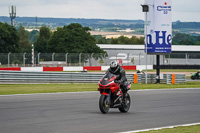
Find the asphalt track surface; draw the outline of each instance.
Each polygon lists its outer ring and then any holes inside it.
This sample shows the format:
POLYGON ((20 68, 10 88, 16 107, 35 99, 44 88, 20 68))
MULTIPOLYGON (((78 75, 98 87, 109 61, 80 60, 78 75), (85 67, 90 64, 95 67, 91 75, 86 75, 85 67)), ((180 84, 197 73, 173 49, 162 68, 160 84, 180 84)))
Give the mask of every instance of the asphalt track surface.
POLYGON ((178 89, 170 90, 130 91, 132 102, 130 110, 128 113, 121 113, 116 109, 110 109, 109 114, 102 114, 99 109, 98 105, 99 93, 97 92, 71 93, 45 94, 21 95, 14 95, 0 96, 0 132, 3 133, 100 133, 104 132, 108 133, 128 131, 144 129, 160 127, 200 122, 200 88, 198 89, 178 89))

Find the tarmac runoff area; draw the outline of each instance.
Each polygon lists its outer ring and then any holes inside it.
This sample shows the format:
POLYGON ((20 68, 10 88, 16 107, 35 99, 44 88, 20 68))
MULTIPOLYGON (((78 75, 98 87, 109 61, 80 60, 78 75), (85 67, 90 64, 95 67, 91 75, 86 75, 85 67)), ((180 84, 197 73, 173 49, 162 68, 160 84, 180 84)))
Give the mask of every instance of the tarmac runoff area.
POLYGON ((100 111, 98 105, 100 93, 98 92, 55 93, 43 94, 35 94, 13 95, 0 96, 0 128, 2 133, 9 133, 13 132, 18 133, 25 133, 29 132, 40 133, 75 133, 79 132, 84 133, 92 132, 99 133, 105 132, 112 133, 131 131, 137 131, 147 129, 154 129, 158 127, 167 127, 177 125, 184 125, 190 123, 200 123, 200 88, 192 88, 186 89, 143 90, 131 91, 129 92, 132 100, 131 107, 128 113, 121 113, 116 109, 110 109, 109 113, 104 115, 100 111))

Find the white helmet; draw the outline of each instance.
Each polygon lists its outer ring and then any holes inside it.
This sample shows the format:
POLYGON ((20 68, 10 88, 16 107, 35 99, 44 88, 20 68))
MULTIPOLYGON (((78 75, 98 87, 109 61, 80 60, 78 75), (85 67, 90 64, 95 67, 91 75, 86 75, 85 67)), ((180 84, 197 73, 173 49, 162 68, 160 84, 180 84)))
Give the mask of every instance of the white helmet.
POLYGON ((114 72, 116 72, 118 70, 119 66, 117 62, 118 61, 111 61, 110 64, 110 69, 114 72))
POLYGON ((118 65, 117 61, 111 61, 110 64, 110 68, 116 68, 118 65))

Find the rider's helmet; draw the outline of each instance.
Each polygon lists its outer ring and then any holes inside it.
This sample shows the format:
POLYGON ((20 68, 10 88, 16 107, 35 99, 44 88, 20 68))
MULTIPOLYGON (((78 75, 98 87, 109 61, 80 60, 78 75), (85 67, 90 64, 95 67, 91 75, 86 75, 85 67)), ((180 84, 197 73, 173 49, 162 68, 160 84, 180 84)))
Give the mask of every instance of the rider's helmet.
POLYGON ((116 73, 119 68, 119 66, 117 62, 118 61, 111 61, 110 63, 110 67, 111 71, 115 73, 115 71, 116 73))

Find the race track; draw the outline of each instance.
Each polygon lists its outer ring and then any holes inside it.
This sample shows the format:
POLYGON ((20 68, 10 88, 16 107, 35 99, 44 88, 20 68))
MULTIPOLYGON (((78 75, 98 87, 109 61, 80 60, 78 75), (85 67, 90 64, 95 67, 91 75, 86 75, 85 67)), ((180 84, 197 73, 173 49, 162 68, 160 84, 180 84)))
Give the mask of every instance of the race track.
POLYGON ((127 113, 121 113, 116 109, 111 109, 108 114, 101 114, 98 106, 99 92, 70 93, 48 94, 19 95, 0 96, 0 131, 3 133, 100 133, 104 132, 109 133, 143 129, 167 126, 200 122, 200 88, 198 89, 187 89, 165 90, 136 91, 130 91, 132 101, 131 110, 127 113))

